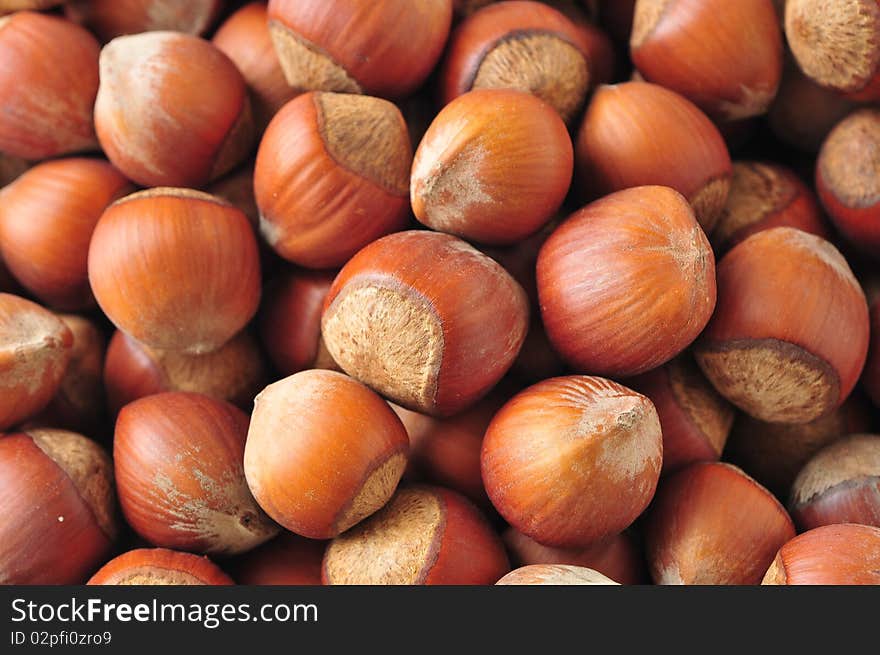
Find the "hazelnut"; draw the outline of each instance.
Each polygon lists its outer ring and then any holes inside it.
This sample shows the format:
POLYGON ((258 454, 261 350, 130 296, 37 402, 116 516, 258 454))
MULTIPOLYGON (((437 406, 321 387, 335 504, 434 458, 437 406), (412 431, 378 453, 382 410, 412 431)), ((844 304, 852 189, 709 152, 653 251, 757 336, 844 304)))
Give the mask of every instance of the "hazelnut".
POLYGON ((271 121, 260 144, 254 171, 254 192, 260 215, 260 229, 267 242, 283 258, 309 268, 327 268, 342 265, 362 247, 382 236, 406 227, 408 212, 409 171, 412 163, 412 150, 406 126, 398 108, 387 100, 359 95, 320 92, 304 94, 286 104, 271 121))
POLYGON ((516 529, 544 545, 569 548, 583 547, 613 536, 629 526, 647 506, 653 496, 659 476, 662 457, 661 429, 656 410, 649 399, 614 382, 596 377, 570 376, 551 379, 532 386, 513 397, 492 419, 483 441, 481 463, 485 488, 495 508, 516 529))
POLYGON ((234 63, 212 44, 197 37, 177 32, 157 31, 115 38, 100 51, 100 81, 94 113, 95 127, 101 145, 111 162, 130 179, 144 186, 199 187, 230 171, 248 155, 254 140, 253 123, 245 82, 234 63))
POLYGON ((536 232, 555 215, 568 192, 573 168, 572 144, 564 124, 549 105, 529 94, 503 89, 471 91, 455 99, 440 112, 426 132, 413 161, 410 191, 413 210, 417 219, 428 227, 480 242, 499 245, 516 243, 536 232))
POLYGON ((537 264, 538 293, 544 325, 551 343, 567 363, 577 370, 608 376, 630 376, 653 369, 674 357, 695 340, 711 316, 716 300, 714 256, 708 241, 686 199, 668 187, 650 186, 623 190, 592 203, 572 215, 555 230, 541 248, 537 264))
POLYGON ((206 557, 160 548, 153 549, 138 549, 126 552, 109 561, 93 575, 87 584, 93 585, 234 585, 231 578, 206 557))
POLYGON ((457 493, 438 487, 417 486, 399 490, 385 507, 367 520, 333 540, 327 548, 324 558, 322 576, 325 584, 392 585, 492 585, 510 569, 502 543, 475 507, 457 493))
POLYGON ((770 0, 698 0, 637 0, 629 46, 633 62, 646 80, 676 91, 692 101, 713 117, 724 120, 737 120, 765 113, 775 95, 781 78, 783 46, 779 18, 770 0))
POLYGON ((117 530, 116 524, 112 464, 107 454, 95 443, 81 435, 60 430, 34 429, 0 437, 0 503, 8 517, 16 518, 0 522, 0 583, 17 585, 82 584, 88 576, 110 553, 117 530))
POLYGON ((325 539, 339 535, 378 510, 390 499, 406 466, 409 443, 405 429, 386 402, 359 382, 335 371, 307 370, 267 386, 256 398, 244 454, 244 465, 248 483, 258 503, 272 518, 291 531, 310 538, 325 539))
POLYGON ((240 210, 213 196, 185 189, 155 188, 130 195, 114 203, 104 212, 94 232, 89 249, 89 280, 97 302, 108 317, 119 329, 152 348, 198 354, 218 349, 242 329, 255 314, 260 296, 260 268, 256 239, 247 219, 240 210))
POLYGON ((696 358, 705 375, 725 398, 755 418, 770 422, 799 423, 811 422, 840 406, 854 388, 866 359, 868 340, 868 312, 865 296, 842 255, 828 241, 797 229, 782 227, 761 231, 735 246, 720 261, 717 269, 718 301, 716 310, 696 347, 696 358))
POLYGON ((598 87, 584 115, 575 143, 576 178, 587 196, 595 198, 620 190, 641 185, 661 185, 671 187, 686 197, 704 230, 711 233, 725 205, 730 186, 731 164, 727 146, 715 125, 691 102, 672 91, 647 82, 626 82, 621 84, 598 87))
POLYGON ((247 551, 273 537, 279 530, 259 508, 248 487, 242 466, 249 418, 236 407, 200 394, 172 392, 151 395, 128 404, 120 412, 116 424, 114 440, 115 474, 120 502, 127 522, 139 534, 157 546, 210 554, 228 555, 247 551))
POLYGON ((737 468, 726 463, 704 462, 691 465, 661 482, 647 519, 645 530, 647 556, 652 577, 657 584, 718 585, 757 585, 778 549, 795 535, 794 525, 783 507, 771 493, 737 468))
POLYGON ((396 403, 414 411, 439 416, 453 415, 471 406, 501 379, 516 357, 526 333, 529 312, 525 292, 498 263, 451 235, 421 231, 407 231, 384 237, 365 247, 346 264, 335 280, 326 298, 321 330, 328 351, 342 369, 396 403))
POLYGON ((92 112, 98 88, 98 66, 99 44, 85 29, 55 16, 27 11, 0 18, 0 151, 7 155, 35 160, 97 149, 97 142, 92 122, 92 112))
POLYGON ((133 190, 127 179, 108 163, 95 159, 70 158, 55 160, 39 164, 25 172, 14 182, 4 189, 0 206, 0 241, 6 265, 22 286, 48 305, 66 311, 83 310, 94 304, 87 273, 88 248, 96 224, 107 206, 133 190))
POLYGON ((855 523, 880 527, 880 436, 865 434, 847 436, 827 446, 814 455, 799 473, 793 485, 790 498, 790 507, 792 516, 800 530, 805 531, 827 524, 855 523))
POLYGON ((290 86, 303 91, 317 90, 350 93, 363 93, 385 97, 404 97, 417 89, 429 75, 441 55, 449 33, 452 17, 452 0, 384 0, 378 4, 369 0, 337 0, 330 5, 324 0, 270 0, 268 8, 269 28, 283 70, 290 86))

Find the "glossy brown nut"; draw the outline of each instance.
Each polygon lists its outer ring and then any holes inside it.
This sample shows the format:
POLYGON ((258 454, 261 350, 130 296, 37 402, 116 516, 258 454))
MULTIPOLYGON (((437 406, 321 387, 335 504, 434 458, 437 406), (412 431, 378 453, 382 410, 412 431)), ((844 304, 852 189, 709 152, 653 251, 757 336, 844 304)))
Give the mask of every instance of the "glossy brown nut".
POLYGON ((629 46, 633 61, 644 78, 677 92, 688 98, 712 116, 724 120, 737 120, 765 113, 775 95, 782 75, 783 43, 778 17, 770 0, 637 0, 629 46))
POLYGON ((138 549, 126 552, 109 561, 88 580, 88 585, 233 585, 234 581, 207 557, 160 548, 154 549, 138 549))
POLYGON ((495 585, 615 585, 620 584, 601 573, 592 569, 578 566, 553 564, 539 564, 537 565, 530 565, 515 569, 501 578, 495 585))
POLYGON ((396 403, 413 410, 437 416, 448 416, 462 411, 482 397, 502 378, 516 357, 526 333, 529 312, 525 292, 500 265, 454 236, 424 231, 409 231, 387 236, 367 246, 351 259, 337 276, 326 298, 321 330, 329 353, 342 369, 396 403))
POLYGON ((209 42, 187 34, 162 31, 117 37, 100 51, 100 84, 95 105, 95 128, 101 145, 111 162, 130 179, 144 186, 199 187, 231 170, 249 154, 254 140, 253 122, 245 81, 233 62, 209 42))
POLYGON ((0 391, 0 429, 6 429, 36 414, 48 404, 58 390, 70 360, 73 343, 73 335, 68 327, 51 312, 32 302, 10 294, 0 293, 0 391))
POLYGON ((201 393, 216 399, 230 402, 243 409, 250 411, 255 396, 264 387, 268 377, 263 357, 255 340, 247 331, 241 332, 214 352, 192 355, 177 351, 153 350, 117 330, 110 341, 103 371, 103 378, 110 412, 115 414, 126 404, 149 395, 164 392, 177 391, 201 393))
POLYGON ((273 45, 268 25, 267 6, 262 2, 252 2, 242 7, 227 18, 214 35, 212 42, 234 62, 243 76, 250 90, 257 128, 262 131, 277 111, 288 101, 297 95, 298 91, 288 85, 273 45))
POLYGON ((593 569, 619 583, 627 585, 644 584, 647 580, 647 572, 643 554, 633 535, 627 531, 585 548, 571 549, 556 548, 543 545, 510 527, 502 536, 515 565, 555 564, 570 565, 593 569))
POLYGON ((511 569, 502 543, 476 508, 459 494, 439 487, 417 486, 400 489, 385 507, 367 520, 333 540, 328 547, 324 557, 322 577, 325 584, 411 585, 492 585, 511 569))
POLYGON ((584 547, 617 534, 630 525, 648 505, 656 488, 662 460, 662 436, 657 412, 649 399, 614 382, 597 377, 567 376, 541 382, 517 394, 495 415, 484 437, 481 458, 482 474, 487 493, 498 512, 516 529, 542 544, 566 548, 584 547))
POLYGON ((717 268, 718 302, 715 313, 695 349, 698 364, 717 390, 736 406, 756 418, 766 421, 789 423, 808 423, 839 407, 853 389, 864 366, 868 343, 868 311, 864 294, 843 256, 828 241, 797 229, 782 227, 759 232, 736 246, 721 259, 717 268))
POLYGON ((793 227, 829 240, 831 236, 814 193, 791 170, 777 164, 743 161, 734 163, 731 187, 725 207, 710 237, 710 241, 719 257, 729 249, 757 232, 775 227, 793 227))
POLYGON ((701 225, 707 233, 711 232, 724 206, 730 186, 731 164, 727 147, 716 126, 692 103, 674 92, 646 82, 626 82, 619 84, 599 87, 594 94, 582 121, 575 143, 576 178, 585 194, 592 199, 620 190, 642 185, 661 185, 671 187, 686 197, 692 206, 701 225))
POLYGON ((112 464, 108 455, 95 443, 79 434, 58 430, 35 430, 0 437, 0 502, 9 518, 0 524, 0 583, 17 585, 82 584, 91 572, 104 561, 111 551, 117 530, 116 524, 112 464))
POLYGON ((871 413, 866 401, 853 393, 841 407, 811 422, 803 424, 790 424, 763 422, 741 413, 736 419, 725 452, 725 458, 740 466, 760 483, 768 488, 780 499, 787 499, 796 476, 813 455, 846 435, 869 431, 871 427, 871 413))
POLYGON ((645 528, 646 548, 651 575, 656 584, 717 585, 757 585, 779 548, 795 535, 794 525, 783 507, 771 493, 737 468, 725 463, 696 463, 662 481, 648 516, 645 528))
POLYGON ((732 426, 735 414, 733 407, 708 383, 689 353, 679 356, 663 366, 626 381, 630 387, 648 397, 653 403, 659 415, 663 438, 663 474, 668 474, 697 461, 714 461, 720 458, 732 426))
POLYGON ((855 523, 880 527, 880 436, 863 434, 846 437, 831 444, 815 454, 800 472, 793 485, 790 498, 791 515, 802 532, 824 525, 848 523, 855 523))
POLYGON ((70 158, 50 161, 33 166, 3 190, 0 206, 0 242, 5 263, 22 286, 46 304, 64 311, 82 310, 92 306, 94 302, 88 280, 87 263, 89 244, 96 225, 106 206, 134 190, 127 179, 108 163, 97 159, 70 158))
POLYGON ((257 501, 272 518, 291 531, 310 538, 323 539, 335 537, 379 510, 392 497, 406 465, 409 444, 404 427, 385 401, 356 380, 336 371, 311 370, 301 372, 268 386, 256 398, 244 455, 244 465, 248 483, 257 501))
POLYGON ((785 13, 785 33, 790 48, 801 70, 819 84, 856 99, 871 101, 880 99, 880 45, 876 37, 880 24, 880 7, 876 0, 853 0, 845 2, 826 3, 821 0, 786 0, 785 13))
POLYGON ((351 93, 363 93, 385 97, 403 97, 416 90, 430 74, 441 55, 449 33, 452 17, 452 0, 384 0, 380 5, 370 0, 339 0, 331 4, 323 0, 270 0, 268 8, 270 32, 289 86, 306 91, 317 90, 351 93))
POLYGON ((449 103, 462 94, 478 89, 512 89, 533 94, 546 102, 566 121, 572 120, 581 108, 594 76, 588 39, 569 18, 555 9, 539 2, 525 1, 509 1, 496 3, 476 11, 456 28, 451 38, 440 74, 443 103, 449 103))
POLYGON ((260 228, 265 239, 278 254, 289 261, 312 268, 328 268, 342 265, 359 249, 380 237, 406 227, 408 212, 409 173, 412 162, 412 150, 406 125, 398 108, 388 100, 360 95, 318 92, 300 95, 282 108, 269 124, 258 149, 254 174, 254 192, 260 215, 260 228))
POLYGON ((241 211, 213 196, 185 189, 157 188, 129 195, 110 206, 103 214, 94 232, 89 251, 89 281, 98 304, 119 329, 152 348, 198 354, 216 350, 243 329, 256 312, 260 296, 260 266, 256 241, 252 228, 241 211))
POLYGON ((880 154, 880 110, 867 108, 852 112, 832 129, 823 143, 816 162, 815 180, 819 198, 838 230, 857 248, 876 258, 880 256, 880 179, 876 174, 876 162, 880 154))
POLYGON ((762 585, 880 585, 880 528, 853 524, 842 524, 819 527, 797 536, 782 547, 763 578, 762 585))
POLYGON ((204 34, 212 24, 223 8, 223 0, 187 0, 183 3, 178 0, 68 0, 65 4, 65 13, 69 19, 85 25, 104 41, 108 41, 118 36, 143 32, 167 30, 195 35, 204 34))
POLYGON ((483 89, 469 92, 457 98, 441 110, 422 139, 413 161, 410 194, 413 211, 419 221, 432 229, 455 234, 469 240, 498 245, 514 244, 535 233, 554 216, 568 193, 573 169, 573 151, 570 138, 563 122, 548 104, 529 94, 509 89, 483 89))
POLYGON ((263 346, 278 372, 284 377, 309 368, 339 369, 328 352, 321 333, 321 316, 325 299, 336 274, 328 272, 297 271, 282 274, 267 286, 260 316, 260 333, 263 346))
POLYGON ((550 341, 562 357, 575 370, 614 377, 634 375, 655 368, 677 355, 697 338, 712 314, 716 299, 714 254, 686 199, 671 188, 652 186, 622 190, 584 207, 559 226, 542 246, 537 263, 538 291, 543 321, 550 341))
POLYGON ((273 537, 280 529, 261 510, 248 489, 242 465, 248 426, 248 416, 232 405, 200 394, 171 392, 148 396, 126 405, 119 413, 114 438, 115 473, 120 503, 128 524, 140 535, 157 546, 216 555, 230 555, 247 551, 273 537))
POLYGON ((85 29, 54 16, 24 11, 0 19, 0 135, 0 151, 8 155, 36 160, 72 153, 97 149, 97 141, 92 121, 92 111, 98 89, 98 66, 99 44, 85 29))
POLYGON ((321 571, 326 542, 308 539, 288 532, 284 532, 269 542, 233 560, 228 566, 237 583, 243 585, 321 585, 321 571))

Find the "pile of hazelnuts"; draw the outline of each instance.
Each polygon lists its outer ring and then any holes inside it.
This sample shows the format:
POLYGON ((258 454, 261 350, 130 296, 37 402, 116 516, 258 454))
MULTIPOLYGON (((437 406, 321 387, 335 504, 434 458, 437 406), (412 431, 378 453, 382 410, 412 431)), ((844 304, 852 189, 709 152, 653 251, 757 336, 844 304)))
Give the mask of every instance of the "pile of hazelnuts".
POLYGON ((0 584, 878 584, 880 576, 880 366, 880 109, 880 0, 573 0, 537 1, 413 0, 0 0, 0 584))

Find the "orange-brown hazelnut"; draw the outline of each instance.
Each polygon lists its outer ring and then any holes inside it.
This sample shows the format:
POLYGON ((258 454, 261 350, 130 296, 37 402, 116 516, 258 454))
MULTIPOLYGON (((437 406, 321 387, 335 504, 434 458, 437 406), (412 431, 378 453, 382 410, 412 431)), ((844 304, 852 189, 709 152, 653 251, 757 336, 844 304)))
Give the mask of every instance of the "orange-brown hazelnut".
POLYGON ((108 41, 118 36, 153 31, 167 30, 200 36, 209 29, 223 8, 223 0, 130 0, 67 0, 65 4, 65 13, 69 19, 86 26, 95 33, 104 41, 108 41))
POLYGON ((578 566, 554 564, 538 564, 536 565, 528 565, 514 570, 499 579, 496 585, 614 585, 620 584, 601 573, 592 569, 578 566))
POLYGON ((646 186, 622 190, 592 203, 572 215, 553 232, 541 248, 537 264, 538 292, 544 326, 552 345, 574 370, 613 377, 635 375, 662 365, 690 345, 702 331, 714 310, 716 296, 714 255, 689 203, 671 187, 646 186))
POLYGON ((69 158, 40 163, 29 169, 3 190, 0 205, 0 243, 6 265, 23 287, 50 306, 66 311, 82 310, 92 306, 94 302, 88 280, 87 263, 89 244, 95 227, 107 205, 134 190, 127 179, 107 162, 95 159, 69 158))
POLYGON ((510 527, 502 536, 514 564, 520 566, 539 564, 560 564, 591 568, 622 584, 632 585, 645 583, 648 579, 647 571, 642 550, 635 537, 629 530, 584 548, 569 549, 557 548, 543 545, 510 527))
POLYGON ((720 458, 734 421, 735 413, 733 407, 717 392, 703 375, 690 354, 686 353, 672 360, 663 366, 625 381, 630 387, 648 397, 653 403, 659 415, 663 438, 663 473, 668 474, 697 461, 714 461, 720 458))
POLYGON ((785 33, 790 48, 802 71, 819 84, 856 99, 873 101, 880 98, 880 43, 877 39, 877 32, 880 27, 880 4, 875 0, 848 0, 844 2, 826 2, 822 0, 786 0, 785 13, 785 33))
POLYGON ((618 190, 641 185, 662 185, 671 187, 686 197, 693 207, 701 226, 710 234, 724 207, 730 186, 731 164, 728 149, 717 127, 690 101, 670 90, 644 82, 626 82, 621 84, 601 86, 596 90, 584 116, 575 144, 576 177, 588 197, 596 198, 618 190))
POLYGON ((880 109, 866 108, 851 113, 834 127, 823 142, 816 163, 815 176, 817 192, 822 203, 836 227, 855 247, 875 258, 880 258, 880 109))
POLYGON ((334 273, 311 271, 297 271, 282 274, 271 282, 266 288, 264 301, 261 308, 260 329, 262 343, 270 359, 280 374, 287 376, 311 368, 339 370, 328 351, 321 333, 321 316, 325 299, 335 277, 334 273))
POLYGON ((303 94, 286 104, 271 121, 260 144, 254 170, 254 188, 262 234, 271 247, 285 259, 310 268, 328 268, 342 265, 359 249, 380 237, 405 227, 408 215, 409 174, 412 162, 412 150, 407 129, 399 109, 388 100, 360 95, 317 92, 303 94))
POLYGON ((633 61, 644 78, 682 94, 713 117, 724 120, 739 120, 764 113, 774 98, 781 78, 783 47, 779 18, 770 0, 638 0, 635 5, 634 21, 630 41, 630 48, 633 61))
POLYGON ((790 169, 776 164, 746 161, 733 162, 733 173, 730 190, 725 207, 710 237, 712 243, 718 256, 756 232, 775 227, 793 227, 830 240, 831 235, 814 194, 790 169))
POLYGON ((237 583, 243 585, 322 585, 321 574, 323 558, 327 543, 323 541, 313 540, 285 531, 279 536, 257 548, 234 559, 228 566, 237 583))
POLYGON ((112 463, 108 455, 95 443, 81 435, 60 430, 34 429, 0 437, 0 503, 9 518, 0 523, 0 584, 82 584, 90 573, 109 556, 117 532, 112 463))
POLYGON ((819 527, 797 536, 781 547, 775 559, 767 571, 761 584, 768 585, 880 585, 880 528, 855 524, 841 524, 819 527))
POLYGON ((648 505, 656 488, 662 460, 662 441, 660 423, 656 410, 648 398, 606 379, 586 376, 568 376, 548 380, 530 387, 513 397, 492 419, 483 442, 481 460, 483 481, 493 505, 511 525, 541 544, 565 548, 584 547, 617 534, 630 525, 648 505))
POLYGON ((120 503, 127 522, 139 534, 156 546, 219 555, 230 555, 247 551, 275 536, 279 529, 260 509, 249 490, 243 470, 243 459, 248 426, 248 415, 230 404, 195 393, 171 392, 151 395, 128 404, 119 412, 114 435, 115 476, 120 503))
POLYGON ((791 519, 779 501, 767 490, 734 466, 716 462, 704 462, 691 465, 661 482, 647 519, 645 530, 647 556, 652 577, 657 584, 714 585, 757 585, 780 547, 795 536, 795 529, 791 519))
POLYGON ((365 247, 347 263, 336 278, 326 298, 322 321, 322 334, 329 353, 341 368, 399 405, 430 415, 446 416, 461 412, 488 392, 507 373, 521 346, 527 330, 529 310, 525 292, 498 263, 454 236, 426 231, 407 231, 387 236, 365 247))
POLYGON ((801 470, 793 484, 789 504, 792 517, 802 532, 824 525, 850 523, 880 527, 880 436, 868 434, 858 434, 843 438, 827 446, 814 455, 801 470))
POLYGON ((100 84, 95 105, 95 128, 101 145, 111 162, 130 179, 144 186, 200 187, 231 170, 249 154, 254 140, 253 122, 245 81, 233 62, 212 44, 197 37, 177 32, 161 31, 118 37, 102 48, 100 59, 100 84))
POLYGON ((159 548, 150 549, 144 548, 126 552, 109 561, 89 579, 88 585, 233 585, 234 581, 216 565, 206 557, 188 553, 159 548))
POLYGON ((290 86, 304 91, 317 90, 351 93, 363 93, 385 97, 403 97, 416 90, 429 75, 441 55, 449 33, 452 17, 452 0, 383 0, 380 4, 370 0, 337 0, 331 4, 323 0, 270 0, 268 7, 269 27, 278 57, 290 86))
POLYGON ((811 457, 822 449, 847 435, 871 431, 871 413, 867 402, 860 396, 853 393, 841 407, 811 422, 802 424, 771 423, 758 420, 742 413, 737 416, 727 444, 724 457, 744 469, 747 473, 769 489, 780 499, 787 499, 796 476, 811 457))
POLYGON ((484 89, 464 93, 442 109, 430 126, 420 144, 413 160, 410 193, 413 211, 417 219, 428 227, 482 243, 501 245, 516 243, 535 233, 552 218, 564 200, 570 186, 573 167, 573 150, 570 137, 562 121, 548 104, 530 94, 508 89, 484 89))
POLYGON ((332 538, 351 528, 381 508, 392 496, 406 466, 409 442, 403 425, 385 401, 359 382, 339 372, 309 369, 269 385, 256 398, 244 454, 244 465, 248 483, 258 503, 272 518, 291 531, 310 538, 321 539, 332 538))
POLYGON ((695 348, 696 358, 704 373, 720 393, 745 412, 764 421, 795 423, 811 422, 840 406, 856 385, 865 362, 868 345, 868 310, 865 296, 845 259, 833 245, 821 238, 794 228, 782 227, 758 232, 733 248, 720 261, 717 268, 718 296, 717 309, 695 348))
POLYGON ((417 486, 400 489, 385 507, 367 520, 333 540, 325 552, 322 577, 326 584, 396 585, 492 585, 510 570, 509 564, 502 542, 492 530, 486 520, 471 503, 456 493, 439 487, 417 486))
POLYGON ((32 161, 77 152, 96 150, 98 145, 92 121, 92 112, 98 88, 98 66, 99 44, 86 30, 56 16, 25 11, 0 18, 0 152, 32 161))
POLYGON ((258 130, 262 131, 277 111, 299 92, 288 85, 274 48, 269 30, 266 4, 262 2, 250 2, 229 16, 214 35, 212 42, 234 62, 243 76, 251 92, 255 120, 258 130))
POLYGON ((94 232, 89 249, 89 281, 98 304, 119 329, 152 348, 198 354, 216 350, 243 329, 256 312, 260 296, 260 265, 256 239, 247 218, 240 210, 213 196, 188 189, 155 188, 130 195, 114 203, 103 214, 94 232))
POLYGON ((594 71, 587 39, 579 28, 561 12, 541 2, 514 0, 494 3, 473 13, 458 26, 451 37, 440 76, 444 103, 449 103, 457 97, 472 90, 506 88, 534 94, 546 102, 566 121, 571 121, 579 111, 594 79, 594 71))

